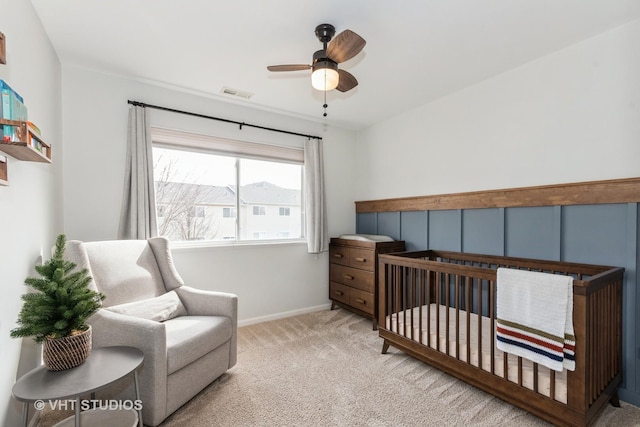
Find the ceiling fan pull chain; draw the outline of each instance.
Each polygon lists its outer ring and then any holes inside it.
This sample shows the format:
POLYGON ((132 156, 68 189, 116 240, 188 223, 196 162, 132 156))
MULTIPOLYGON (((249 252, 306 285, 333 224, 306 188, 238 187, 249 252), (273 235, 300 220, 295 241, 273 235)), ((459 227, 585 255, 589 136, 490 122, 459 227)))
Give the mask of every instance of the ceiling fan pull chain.
POLYGON ((323 117, 326 117, 327 115, 326 109, 328 106, 326 102, 326 89, 324 92, 324 101, 323 108, 324 110, 323 117))

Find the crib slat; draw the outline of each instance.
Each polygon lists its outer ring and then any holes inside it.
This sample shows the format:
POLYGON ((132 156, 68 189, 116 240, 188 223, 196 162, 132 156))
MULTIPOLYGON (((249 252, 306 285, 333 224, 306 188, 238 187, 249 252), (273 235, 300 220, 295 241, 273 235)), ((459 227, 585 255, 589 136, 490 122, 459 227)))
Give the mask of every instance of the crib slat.
POLYGON ((427 293, 427 316, 426 314, 427 324, 426 328, 427 332, 427 341, 426 345, 431 347, 431 340, 430 336, 431 326, 431 304, 433 300, 432 293, 433 281, 432 283, 433 274, 431 271, 427 271, 427 289, 426 287, 427 293))
POLYGON ((503 352, 503 377, 504 379, 509 380, 508 365, 508 354, 507 352, 503 352))
POLYGON ((441 297, 440 293, 441 287, 441 273, 436 274, 436 316, 435 314, 436 322, 436 332, 435 330, 436 343, 435 348, 440 352, 440 315, 441 297))
POLYGON ((490 330, 490 372, 495 375, 495 349, 496 345, 495 328, 495 306, 494 302, 496 301, 495 296, 495 281, 491 280, 489 283, 489 308, 490 330))
POLYGON ((455 292, 454 296, 455 300, 455 332, 456 352, 455 357, 460 360, 460 343, 459 345, 460 337, 460 306, 459 295, 460 279, 460 275, 456 275, 455 282, 455 292))
POLYGON ((408 308, 410 315, 410 325, 411 333, 410 331, 411 340, 415 340, 414 333, 414 312, 413 310, 415 306, 414 296, 415 278, 414 276, 415 272, 415 268, 409 268, 407 273, 409 277, 409 292, 408 299, 409 299, 408 303, 409 307, 408 308))
POLYGON ((478 279, 477 295, 478 307, 478 311, 477 315, 478 320, 477 333, 477 349, 476 349, 478 356, 478 367, 482 370, 482 361, 483 357, 482 348, 482 318, 483 320, 482 312, 483 298, 482 293, 483 285, 483 279, 478 279))
POLYGON ((425 303, 424 296, 424 288, 425 284, 424 279, 424 272, 421 270, 417 270, 418 301, 419 300, 418 316, 419 331, 418 340, 420 344, 423 344, 423 307, 425 303))
MULTIPOLYGON (((592 356, 589 360, 588 365, 589 378, 588 379, 588 402, 591 403, 595 394, 595 383, 594 360, 592 356)), ((595 355, 594 351, 595 347, 594 343, 596 336, 595 330, 597 326, 592 324, 589 330, 589 355, 595 355)), ((595 311, 593 301, 588 305, 589 319, 595 319, 595 311)))
POLYGON ((400 305, 401 295, 401 282, 398 278, 397 270, 401 267, 397 266, 394 266, 393 271, 393 281, 395 290, 394 295, 394 304, 396 316, 396 329, 397 333, 400 333, 400 317, 401 309, 400 305))
POLYGON ((522 357, 518 356, 517 361, 518 361, 517 368, 518 385, 521 386, 522 386, 523 382, 522 363, 522 357))
POLYGON ((450 283, 451 275, 447 273, 445 276, 445 305, 446 309, 445 316, 445 334, 446 338, 445 343, 445 352, 447 355, 451 355, 449 350, 450 346, 450 309, 449 311, 450 303, 450 283))
POLYGON ((466 363, 471 364, 471 341, 470 339, 471 335, 470 326, 471 300, 471 296, 470 287, 473 288, 473 278, 468 276, 465 280, 466 306, 465 308, 467 312, 465 317, 466 317, 466 354, 466 363))

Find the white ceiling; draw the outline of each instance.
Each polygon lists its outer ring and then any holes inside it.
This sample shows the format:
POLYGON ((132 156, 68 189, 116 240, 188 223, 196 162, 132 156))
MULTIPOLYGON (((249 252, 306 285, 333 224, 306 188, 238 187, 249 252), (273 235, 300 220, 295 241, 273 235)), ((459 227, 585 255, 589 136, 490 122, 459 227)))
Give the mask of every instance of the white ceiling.
POLYGON ((77 65, 183 89, 260 108, 315 120, 350 129, 360 129, 488 78, 640 17, 640 0, 328 0, 311 2, 299 0, 31 0, 63 65, 77 65), (347 93, 327 92, 328 117, 322 118, 323 93, 311 88, 309 71, 273 73, 266 71, 267 64, 310 64, 313 52, 322 48, 313 31, 321 22, 335 25, 337 33, 349 28, 368 41, 362 52, 340 66, 354 75, 361 84, 347 93), (253 92, 251 99, 242 101, 220 93, 223 87, 253 92))

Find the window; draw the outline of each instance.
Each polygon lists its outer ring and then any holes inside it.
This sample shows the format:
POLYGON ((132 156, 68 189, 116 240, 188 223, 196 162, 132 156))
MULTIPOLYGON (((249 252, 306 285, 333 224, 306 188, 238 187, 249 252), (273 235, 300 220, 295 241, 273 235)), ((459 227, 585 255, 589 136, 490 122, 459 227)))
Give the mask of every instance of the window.
POLYGON ((209 241, 236 241, 298 239, 303 238, 303 154, 301 148, 278 147, 152 128, 154 171, 159 235, 166 236, 172 241, 204 240, 209 241))

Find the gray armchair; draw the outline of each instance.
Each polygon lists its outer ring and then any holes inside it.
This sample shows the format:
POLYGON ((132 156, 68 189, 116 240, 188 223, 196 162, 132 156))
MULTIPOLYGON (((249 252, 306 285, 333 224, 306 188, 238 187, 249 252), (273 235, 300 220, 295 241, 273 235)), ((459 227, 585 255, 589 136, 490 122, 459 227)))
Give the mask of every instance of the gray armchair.
POLYGON ((93 278, 92 286, 106 295, 103 306, 89 321, 93 330, 93 346, 127 345, 140 348, 144 353, 144 363, 139 376, 140 392, 143 405, 143 419, 146 425, 156 426, 236 363, 237 349, 237 297, 232 294, 199 290, 185 286, 174 267, 167 239, 160 237, 147 240, 129 240, 92 242, 68 241, 65 254, 66 258, 78 264, 79 268, 87 268, 93 278))

